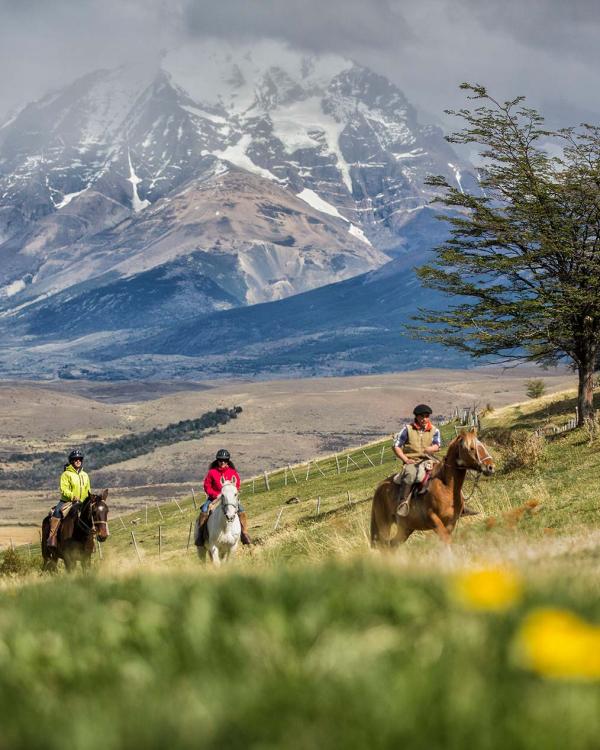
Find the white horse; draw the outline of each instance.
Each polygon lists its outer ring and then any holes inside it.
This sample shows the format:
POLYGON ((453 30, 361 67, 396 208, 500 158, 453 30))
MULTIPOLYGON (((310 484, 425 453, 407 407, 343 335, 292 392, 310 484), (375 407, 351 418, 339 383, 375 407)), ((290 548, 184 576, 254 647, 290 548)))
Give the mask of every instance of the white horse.
MULTIPOLYGON (((208 552, 211 560, 215 566, 219 566, 222 559, 227 560, 231 554, 236 552, 241 537, 241 527, 238 515, 239 505, 239 496, 235 480, 229 481, 225 480, 222 484, 221 493, 217 499, 217 504, 207 521, 206 528, 207 541, 201 546, 197 547, 200 559, 204 561, 208 552)), ((199 523, 197 519, 195 529, 195 539, 198 540, 199 530, 199 523)))

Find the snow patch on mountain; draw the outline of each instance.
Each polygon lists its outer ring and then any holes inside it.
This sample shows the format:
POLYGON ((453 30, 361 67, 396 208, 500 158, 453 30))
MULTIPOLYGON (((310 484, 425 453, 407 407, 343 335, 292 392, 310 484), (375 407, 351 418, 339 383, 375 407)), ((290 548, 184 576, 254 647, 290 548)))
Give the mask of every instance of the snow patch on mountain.
POLYGON ((372 246, 371 242, 368 239, 364 232, 358 227, 351 223, 348 232, 370 246, 372 246))
POLYGON ((252 142, 252 135, 246 134, 240 138, 238 142, 222 151, 216 151, 212 152, 214 156, 221 160, 226 161, 242 169, 270 180, 277 182, 282 181, 269 171, 259 166, 248 156, 247 151, 252 142))
POLYGON ((87 187, 82 190, 71 193, 64 194, 60 202, 56 203, 55 204, 56 209, 60 210, 69 204, 72 200, 85 192, 88 188, 87 187))
POLYGON ((142 179, 138 177, 134 170, 129 150, 128 153, 128 159, 130 175, 127 179, 132 184, 132 207, 135 213, 138 213, 149 206, 151 202, 146 199, 142 200, 139 196, 137 187, 142 181, 142 179))
POLYGON ((304 188, 301 192, 297 194, 297 197, 304 201, 312 207, 321 212, 335 217, 347 222, 349 220, 341 215, 337 208, 323 199, 314 191, 308 188, 304 188))

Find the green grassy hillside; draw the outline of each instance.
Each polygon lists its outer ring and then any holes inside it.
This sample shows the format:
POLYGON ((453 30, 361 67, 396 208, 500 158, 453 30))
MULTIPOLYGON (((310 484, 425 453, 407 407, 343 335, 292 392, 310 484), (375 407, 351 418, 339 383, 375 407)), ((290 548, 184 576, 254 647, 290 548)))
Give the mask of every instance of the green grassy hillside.
MULTIPOLYGON (((541 426, 561 427, 573 414, 570 394, 506 408, 485 418, 482 433, 499 465, 497 476, 480 481, 468 503, 482 514, 461 520, 450 552, 431 533, 416 534, 395 554, 372 553, 367 545, 370 499, 377 482, 397 468, 387 441, 318 461, 319 468, 296 467, 269 477, 270 491, 262 479, 245 483, 242 494, 258 544, 242 550, 234 562, 218 571, 199 563, 187 537, 195 514, 192 498, 159 507, 111 521, 111 536, 91 575, 0 577, 0 750, 31 747, 126 748, 348 747, 499 748, 596 748, 600 731, 600 490, 597 483, 600 441, 577 429, 533 445, 518 441, 541 426), (514 452, 530 465, 514 469, 514 452)), ((443 428, 445 443, 455 434, 453 424, 443 428)), ((29 552, 18 551, 25 568, 29 565, 29 552)))

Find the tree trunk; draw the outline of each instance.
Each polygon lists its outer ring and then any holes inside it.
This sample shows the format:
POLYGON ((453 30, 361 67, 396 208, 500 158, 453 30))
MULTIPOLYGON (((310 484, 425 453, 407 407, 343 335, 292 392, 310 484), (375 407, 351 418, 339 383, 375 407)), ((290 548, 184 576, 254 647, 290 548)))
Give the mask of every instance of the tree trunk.
POLYGON ((593 401, 593 380, 595 361, 595 355, 578 365, 578 396, 577 400, 578 412, 578 427, 582 427, 587 422, 594 421, 595 415, 593 401))

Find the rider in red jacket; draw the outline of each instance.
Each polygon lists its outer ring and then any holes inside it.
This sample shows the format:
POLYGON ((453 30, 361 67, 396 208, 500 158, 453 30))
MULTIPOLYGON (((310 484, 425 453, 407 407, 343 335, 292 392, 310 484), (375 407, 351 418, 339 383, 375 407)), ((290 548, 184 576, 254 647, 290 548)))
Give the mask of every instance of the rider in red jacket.
MULTIPOLYGON (((210 504, 218 498, 221 493, 222 481, 229 481, 234 480, 239 491, 241 484, 240 477, 231 459, 229 451, 221 448, 217 453, 215 459, 211 464, 205 477, 203 485, 207 498, 201 509, 199 520, 200 529, 199 540, 203 537, 202 530, 208 518, 210 504)), ((240 501, 238 515, 241 527, 241 542, 246 545, 252 544, 247 529, 247 515, 240 501)))

